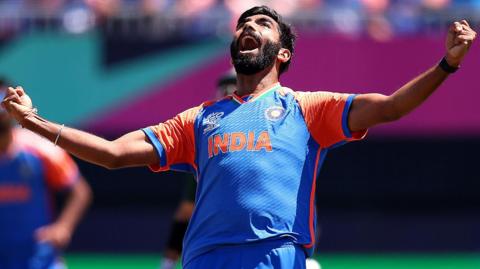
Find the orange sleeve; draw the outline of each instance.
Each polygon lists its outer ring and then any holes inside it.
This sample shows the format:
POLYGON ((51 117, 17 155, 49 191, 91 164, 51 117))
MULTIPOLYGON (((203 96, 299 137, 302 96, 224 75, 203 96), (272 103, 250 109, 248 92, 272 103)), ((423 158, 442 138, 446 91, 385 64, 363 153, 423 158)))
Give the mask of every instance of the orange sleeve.
POLYGON ((67 189, 73 186, 78 181, 80 174, 79 170, 76 164, 67 152, 60 148, 55 146, 49 141, 29 131, 22 129, 15 130, 14 136, 18 143, 36 155, 41 161, 43 166, 45 179, 48 186, 53 189, 59 191, 67 189))
MULTIPOLYGON (((194 128, 195 120, 200 110, 203 106, 198 106, 185 111, 177 115, 173 118, 163 123, 143 129, 145 133, 157 151, 160 160, 160 164, 151 164, 149 167, 155 172, 169 170, 174 165, 187 165, 196 170, 195 161, 195 141, 194 128)), ((179 169, 182 170, 191 170, 189 169, 179 169)))
POLYGON ((365 137, 367 130, 355 133, 351 133, 348 127, 348 114, 355 95, 351 94, 346 94, 318 91, 320 92, 295 92, 296 98, 300 106, 307 126, 311 134, 317 143, 322 147, 326 148, 338 145, 345 142, 361 139, 365 137))
POLYGON ((59 150, 57 152, 50 154, 44 154, 41 158, 43 162, 45 171, 45 175, 47 180, 47 184, 52 188, 56 190, 62 190, 67 189, 71 187, 76 183, 79 178, 80 173, 78 168, 76 164, 70 156, 64 151, 57 148, 59 150))

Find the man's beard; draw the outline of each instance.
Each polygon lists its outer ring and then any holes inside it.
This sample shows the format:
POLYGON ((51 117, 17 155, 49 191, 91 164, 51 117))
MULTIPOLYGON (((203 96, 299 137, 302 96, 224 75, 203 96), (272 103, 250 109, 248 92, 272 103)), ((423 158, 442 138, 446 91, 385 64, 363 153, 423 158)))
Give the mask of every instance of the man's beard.
POLYGON ((259 49, 259 53, 255 56, 241 53, 239 48, 238 43, 233 40, 230 47, 231 55, 233 64, 237 74, 252 75, 257 73, 272 65, 275 61, 279 51, 281 48, 280 42, 276 43, 268 41, 259 49))

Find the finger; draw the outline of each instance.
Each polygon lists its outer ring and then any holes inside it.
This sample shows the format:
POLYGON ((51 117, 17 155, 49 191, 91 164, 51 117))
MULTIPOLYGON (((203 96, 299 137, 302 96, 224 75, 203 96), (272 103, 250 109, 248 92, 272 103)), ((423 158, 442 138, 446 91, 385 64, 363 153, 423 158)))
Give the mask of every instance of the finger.
POLYGON ((19 97, 15 89, 11 87, 9 87, 7 91, 5 96, 8 97, 12 96, 16 96, 19 97))
POLYGON ((8 87, 6 94, 8 96, 9 95, 16 94, 16 92, 14 88, 12 87, 8 87))
POLYGON ((453 27, 454 32, 460 32, 462 29, 463 31, 463 29, 462 25, 458 22, 454 22, 453 27))
POLYGON ((461 31, 454 33, 457 35, 465 34, 474 35, 475 37, 476 33, 476 32, 470 28, 467 28, 465 25, 464 29, 461 30, 461 31))
POLYGON ((467 35, 460 35, 456 37, 459 40, 463 42, 464 41, 472 41, 474 38, 474 36, 470 34, 465 34, 467 35))
POLYGON ((476 32, 472 31, 465 31, 467 32, 463 32, 457 35, 456 37, 468 37, 468 39, 473 40, 476 38, 477 34, 476 32))
POLYGON ((457 43, 455 44, 458 45, 464 45, 469 46, 471 45, 471 41, 469 40, 465 40, 459 39, 457 43))
POLYGON ((4 100, 5 103, 13 102, 17 103, 20 102, 20 97, 19 99, 18 95, 13 95, 6 97, 4 100))
POLYGON ((20 96, 26 95, 25 94, 25 93, 24 89, 20 86, 19 86, 17 87, 16 88, 16 93, 20 96))
POLYGON ((456 33, 456 27, 455 23, 452 23, 449 28, 448 31, 451 33, 456 33))
POLYGON ((455 41, 455 44, 456 46, 461 45, 469 45, 469 42, 471 42, 463 39, 458 39, 458 37, 455 41))
POLYGON ((460 24, 461 22, 461 24, 466 26, 469 27, 470 27, 469 23, 464 19, 462 20, 461 20, 460 24))
POLYGON ((16 102, 10 102, 9 105, 17 111, 23 111, 25 110, 25 106, 22 105, 16 102))

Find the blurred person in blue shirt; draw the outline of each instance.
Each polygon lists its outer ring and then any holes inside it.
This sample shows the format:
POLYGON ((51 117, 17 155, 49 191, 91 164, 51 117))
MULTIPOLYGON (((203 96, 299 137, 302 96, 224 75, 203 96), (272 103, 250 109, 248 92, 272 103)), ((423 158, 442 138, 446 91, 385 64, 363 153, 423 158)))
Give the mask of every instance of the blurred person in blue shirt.
MULTIPOLYGON (((14 127, 12 119, 4 109, 0 107, 0 256, 0 269, 53 269, 66 268, 60 258, 60 253, 69 243, 73 232, 84 212, 90 203, 92 198, 90 187, 80 173, 75 163, 67 153, 50 142, 24 129, 14 127), (66 193, 66 202, 64 207, 57 218, 54 217, 54 195, 59 192, 66 193)), ((0 99, 5 93, 5 83, 0 80, 0 99)))

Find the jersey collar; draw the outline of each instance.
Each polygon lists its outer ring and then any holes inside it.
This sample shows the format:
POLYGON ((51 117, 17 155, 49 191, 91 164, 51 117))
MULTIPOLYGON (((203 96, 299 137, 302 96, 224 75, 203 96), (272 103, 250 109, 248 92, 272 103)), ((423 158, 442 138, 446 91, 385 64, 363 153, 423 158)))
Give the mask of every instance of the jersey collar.
POLYGON ((232 93, 232 100, 238 103, 238 104, 242 104, 248 102, 252 102, 259 99, 269 93, 280 88, 281 88, 281 86, 279 82, 277 82, 271 87, 256 94, 250 94, 242 96, 241 97, 236 94, 236 92, 232 93))

